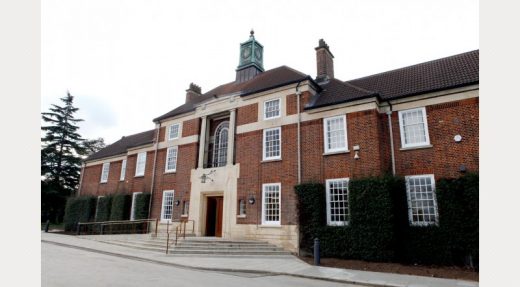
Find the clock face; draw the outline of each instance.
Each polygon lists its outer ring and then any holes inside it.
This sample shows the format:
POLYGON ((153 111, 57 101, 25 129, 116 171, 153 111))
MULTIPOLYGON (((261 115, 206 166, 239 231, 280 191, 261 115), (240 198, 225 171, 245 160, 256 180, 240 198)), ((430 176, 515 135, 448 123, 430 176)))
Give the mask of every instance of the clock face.
POLYGON ((255 53, 255 58, 261 61, 262 59, 262 52, 260 48, 256 48, 255 53))
POLYGON ((250 47, 244 47, 242 50, 241 56, 242 54, 242 59, 244 59, 244 60, 248 58, 250 56, 251 52, 250 47))

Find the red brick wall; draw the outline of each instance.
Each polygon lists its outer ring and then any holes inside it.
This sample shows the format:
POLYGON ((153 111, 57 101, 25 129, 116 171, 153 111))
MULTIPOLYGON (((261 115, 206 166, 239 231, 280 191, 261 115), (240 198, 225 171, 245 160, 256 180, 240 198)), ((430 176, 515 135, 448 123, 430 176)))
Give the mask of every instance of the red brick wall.
MULTIPOLYGON (((291 94, 286 97, 286 111, 287 115, 297 114, 297 99, 296 94, 291 94)), ((303 112, 304 110, 305 105, 309 102, 311 97, 311 93, 307 91, 303 92, 302 92, 300 100, 300 112, 303 112)))
POLYGON ((161 142, 165 141, 166 133, 166 127, 161 127, 159 130, 159 137, 158 141, 161 142))
POLYGON ((194 135, 198 135, 200 132, 200 118, 195 118, 195 119, 184 121, 182 127, 182 137, 185 137, 194 135))
POLYGON ((237 109, 236 120, 236 125, 242 125, 250 123, 257 122, 258 120, 258 105, 256 102, 255 104, 251 104, 246 106, 240 107, 237 109))
MULTIPOLYGON (((434 174, 436 178, 460 176, 459 166, 464 164, 469 171, 478 171, 479 157, 479 121, 478 98, 435 105, 426 107, 430 141, 433 147, 424 149, 401 150, 400 131, 397 111, 392 113, 392 123, 397 175, 434 174), (452 138, 457 134, 462 135, 462 142, 456 144, 452 138)), ((324 155, 323 138, 323 119, 318 119, 301 123, 302 157, 302 182, 320 182, 324 183, 326 179, 348 177, 357 178, 391 172, 390 149, 388 122, 386 114, 380 114, 374 110, 346 114, 349 153, 330 155, 324 155), (353 145, 360 145, 359 160, 354 160, 353 145)), ((296 124, 282 126, 282 160, 262 163, 263 130, 236 135, 236 162, 240 164, 240 177, 238 181, 238 199, 248 199, 251 194, 257 199, 254 205, 246 204, 246 219, 237 218, 238 223, 261 224, 262 183, 281 183, 282 224, 296 224, 296 198, 293 188, 297 181, 297 141, 296 124)), ((161 207, 163 190, 175 189, 175 200, 180 200, 182 204, 174 208, 174 218, 179 219, 183 200, 189 200, 191 185, 190 181, 191 169, 195 168, 197 163, 198 143, 194 143, 180 146, 176 174, 164 174, 166 148, 158 151, 152 213, 152 217, 159 218, 161 207)), ((122 192, 150 191, 151 177, 154 155, 154 151, 149 151, 147 157, 147 163, 145 177, 134 178, 136 155, 128 156, 126 178, 124 182, 119 181, 121 161, 111 163, 108 183, 100 184, 101 164, 84 168, 81 195, 95 195, 122 192)), ((257 104, 238 108, 237 119, 242 124, 257 121, 257 104)), ((198 134, 200 123, 199 118, 183 122, 183 136, 198 134)), ((287 112, 292 114, 296 110, 294 99, 287 98, 287 112)))
POLYGON ((297 182, 296 141, 296 125, 289 125, 287 126, 282 126, 282 160, 266 162, 261 163, 262 159, 262 149, 263 131, 261 130, 237 135, 236 150, 236 162, 240 164, 240 177, 238 180, 238 199, 247 199, 251 195, 255 196, 256 202, 254 205, 246 204, 246 218, 237 218, 237 223, 260 224, 261 220, 262 192, 262 184, 267 183, 281 183, 281 224, 296 224, 297 221, 295 212, 296 204, 296 198, 293 187, 297 182))
POLYGON ((150 192, 151 185, 152 171, 154 156, 154 151, 148 151, 147 155, 145 171, 145 176, 135 177, 136 154, 128 156, 127 161, 126 172, 124 181, 120 181, 120 176, 122 160, 111 162, 108 181, 105 183, 100 183, 102 164, 85 167, 80 195, 101 195, 119 193, 150 192))
POLYGON ((154 192, 152 202, 152 209, 151 218, 160 218, 162 203, 162 195, 164 190, 174 190, 174 200, 180 200, 180 206, 174 206, 173 213, 173 219, 179 219, 182 212, 182 203, 190 198, 191 185, 190 178, 192 169, 196 168, 198 148, 198 144, 195 143, 178 146, 177 168, 175 173, 165 173, 166 151, 168 149, 159 149, 157 159, 154 192))
POLYGON ((400 150, 401 146, 401 141, 398 115, 397 111, 392 114, 392 124, 394 139, 394 146, 396 162, 396 173, 399 175, 434 174, 436 179, 443 177, 457 177, 463 174, 459 172, 459 165, 465 165, 468 171, 478 171, 479 159, 479 109, 478 98, 429 106, 426 107, 427 120, 430 142, 433 147, 424 149, 400 150), (453 139, 459 133, 462 137, 461 143, 456 143, 453 139))

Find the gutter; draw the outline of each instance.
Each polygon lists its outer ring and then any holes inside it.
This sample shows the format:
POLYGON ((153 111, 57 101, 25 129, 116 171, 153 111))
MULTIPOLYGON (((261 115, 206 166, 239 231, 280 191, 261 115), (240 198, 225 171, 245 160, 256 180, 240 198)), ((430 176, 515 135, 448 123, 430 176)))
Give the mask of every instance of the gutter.
POLYGON ((393 136, 392 121, 391 117, 392 115, 392 106, 390 102, 391 101, 388 101, 389 107, 389 111, 386 112, 388 118, 389 132, 391 154, 392 171, 392 175, 396 176, 394 175, 396 174, 395 167, 395 163, 394 144, 393 136))
POLYGON ((152 175, 152 179, 150 191, 150 197, 148 211, 148 216, 150 219, 152 205, 153 195, 154 186, 155 178, 156 164, 158 148, 158 142, 160 130, 160 122, 157 126, 156 133, 155 146, 155 150, 153 166, 152 175))
POLYGON ((295 86, 297 101, 297 116, 298 114, 297 121, 297 174, 298 184, 302 183, 301 182, 301 120, 300 103, 301 91, 298 89, 302 81, 299 81, 296 87, 295 86))

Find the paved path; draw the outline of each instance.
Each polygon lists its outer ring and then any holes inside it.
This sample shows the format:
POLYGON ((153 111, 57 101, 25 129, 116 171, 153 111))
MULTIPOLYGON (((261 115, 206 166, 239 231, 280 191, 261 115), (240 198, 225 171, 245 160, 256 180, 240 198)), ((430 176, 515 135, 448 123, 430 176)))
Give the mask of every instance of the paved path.
MULTIPOLYGON (((310 279, 320 279, 343 283, 363 284, 367 286, 418 287, 439 287, 478 286, 477 282, 406 275, 341 269, 340 268, 318 267, 310 265, 293 256, 259 257, 261 256, 232 257, 175 256, 108 244, 94 240, 101 237, 81 237, 54 234, 50 233, 42 233, 42 242, 77 248, 92 252, 99 253, 148 262, 193 270, 201 270, 225 272, 241 272, 260 275, 287 275, 310 279)), ((333 282, 325 282, 330 284, 333 282)))
POLYGON ((211 272, 192 270, 153 263, 139 261, 66 247, 42 243, 42 287, 51 286, 55 287, 64 286, 88 287, 95 286, 127 287, 132 286, 153 286, 157 287, 168 286, 218 286, 241 287, 245 286, 258 287, 271 286, 275 287, 282 286, 298 286, 307 287, 314 286, 355 287, 352 285, 300 278, 289 276, 268 276, 256 274, 211 272))

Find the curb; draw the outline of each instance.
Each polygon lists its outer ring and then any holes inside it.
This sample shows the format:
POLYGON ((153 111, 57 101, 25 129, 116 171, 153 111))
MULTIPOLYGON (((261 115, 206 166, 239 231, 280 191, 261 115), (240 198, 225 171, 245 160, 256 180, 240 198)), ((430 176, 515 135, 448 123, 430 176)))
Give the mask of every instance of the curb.
POLYGON ((167 266, 171 266, 191 270, 222 272, 234 272, 256 274, 267 276, 287 276, 324 281, 349 284, 372 287, 406 287, 403 285, 397 285, 382 283, 384 284, 378 284, 369 282, 355 281, 342 279, 338 279, 299 274, 282 272, 278 272, 255 270, 246 269, 224 268, 202 267, 192 266, 152 259, 112 252, 74 245, 41 239, 41 242, 59 246, 71 248, 113 256, 138 261, 158 264, 167 266))

